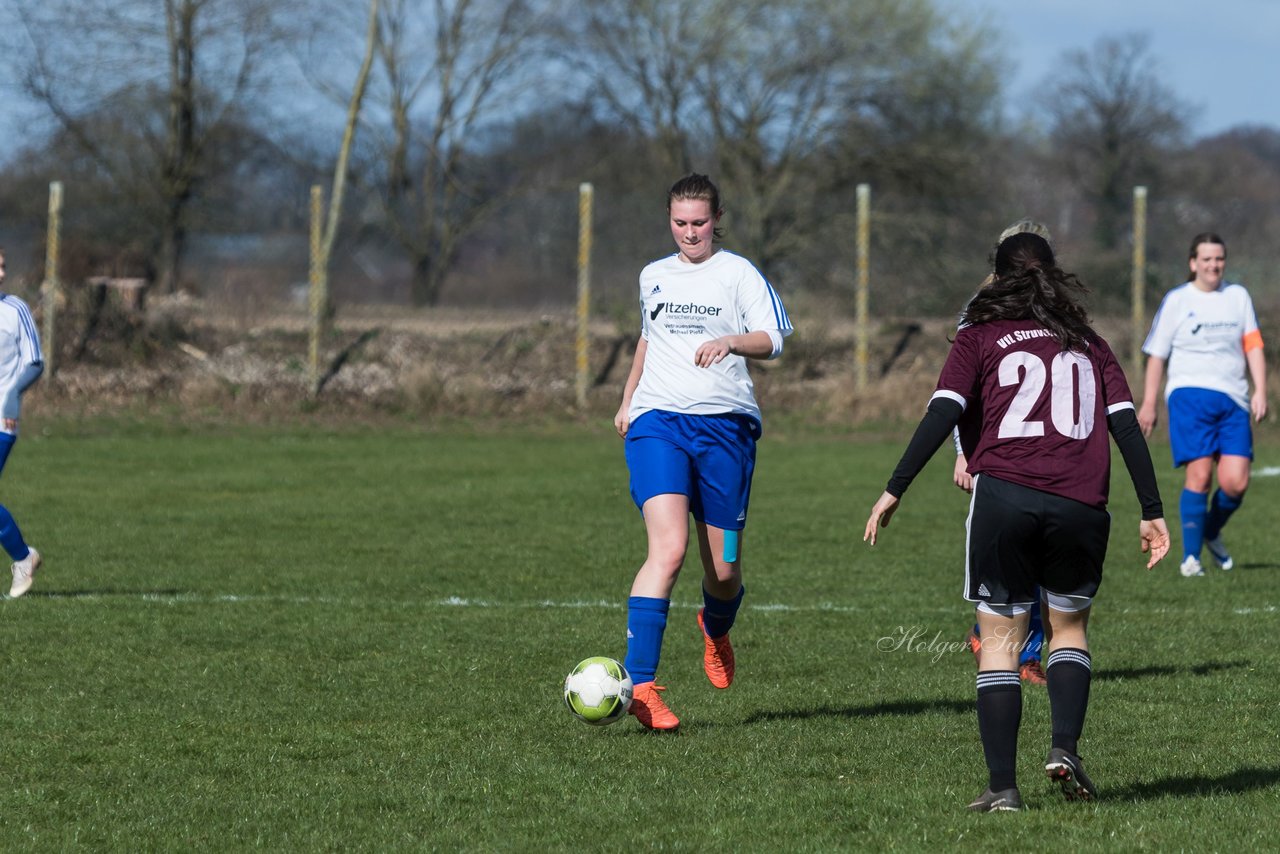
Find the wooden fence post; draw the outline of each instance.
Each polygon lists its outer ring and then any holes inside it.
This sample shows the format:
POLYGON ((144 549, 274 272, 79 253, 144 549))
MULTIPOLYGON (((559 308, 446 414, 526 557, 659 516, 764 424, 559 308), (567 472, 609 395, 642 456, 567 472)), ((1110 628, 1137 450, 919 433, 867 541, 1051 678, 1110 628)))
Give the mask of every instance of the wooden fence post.
POLYGON ((312 185, 310 199, 311 226, 310 231, 309 299, 309 349, 308 354, 309 388, 313 397, 319 393, 321 340, 324 331, 328 302, 327 273, 323 259, 322 240, 324 219, 323 202, 323 188, 319 185, 312 185))
POLYGON ((56 352, 55 321, 60 290, 59 267, 61 219, 63 200, 63 185, 59 180, 50 183, 46 247, 45 276, 42 286, 44 360, 46 373, 52 377, 56 371, 56 352))
POLYGON ((1147 186, 1135 186, 1133 191, 1132 304, 1132 332, 1131 361, 1134 372, 1135 382, 1140 383, 1143 375, 1143 356, 1142 347, 1146 329, 1145 306, 1147 204, 1147 186))
POLYGON ((869 337, 868 302, 869 278, 869 248, 870 186, 866 184, 858 184, 856 190, 857 213, 856 306, 856 389, 860 392, 865 390, 868 381, 869 337))
POLYGON ((577 297, 576 376, 575 385, 578 408, 584 408, 587 401, 589 359, 590 275, 592 232, 593 185, 585 182, 579 186, 579 229, 577 297))

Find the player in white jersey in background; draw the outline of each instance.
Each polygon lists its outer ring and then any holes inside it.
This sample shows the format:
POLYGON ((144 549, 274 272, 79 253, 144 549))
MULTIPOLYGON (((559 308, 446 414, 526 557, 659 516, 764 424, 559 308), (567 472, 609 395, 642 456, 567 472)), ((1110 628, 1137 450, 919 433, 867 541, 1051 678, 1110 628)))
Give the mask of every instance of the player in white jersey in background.
POLYGON ((748 260, 715 246, 723 211, 717 186, 704 175, 690 174, 672 185, 667 200, 669 225, 678 253, 647 265, 640 274, 641 332, 614 424, 625 443, 631 494, 644 519, 648 544, 646 559, 635 576, 628 603, 628 650, 625 664, 636 685, 631 711, 643 726, 656 731, 676 730, 680 721, 661 698, 655 680, 673 589, 689 546, 689 514, 694 517, 703 572, 703 607, 696 616, 704 641, 704 671, 715 688, 728 688, 734 678, 735 662, 729 634, 743 598, 740 534, 745 524, 761 421, 746 360, 777 358, 792 327, 778 294, 748 260))
MULTIPOLYGON (((40 341, 30 309, 22 299, 0 291, 0 468, 1 472, 17 438, 21 395, 44 371, 40 341)), ((31 588, 34 574, 43 562, 40 554, 26 544, 16 522, 7 508, 0 504, 0 544, 13 560, 10 598, 21 597, 31 588)), ((0 248, 0 287, 6 275, 4 250, 0 248)))
POLYGON ((1258 422, 1267 415, 1266 372, 1262 339, 1251 298, 1243 286, 1225 281, 1226 248, 1221 236, 1204 232, 1193 239, 1189 252, 1190 279, 1167 293, 1156 314, 1142 350, 1149 356, 1145 377, 1143 401, 1137 417, 1145 435, 1149 435, 1157 421, 1157 399, 1167 363, 1168 377, 1165 390, 1174 467, 1185 466, 1185 484, 1179 501, 1184 552, 1180 568, 1183 577, 1203 576, 1200 554, 1203 546, 1224 571, 1235 564, 1221 537, 1222 528, 1241 503, 1249 483, 1252 454, 1250 415, 1258 422), (1215 462, 1218 487, 1209 501, 1215 462), (1255 387, 1250 397, 1246 367, 1255 387))

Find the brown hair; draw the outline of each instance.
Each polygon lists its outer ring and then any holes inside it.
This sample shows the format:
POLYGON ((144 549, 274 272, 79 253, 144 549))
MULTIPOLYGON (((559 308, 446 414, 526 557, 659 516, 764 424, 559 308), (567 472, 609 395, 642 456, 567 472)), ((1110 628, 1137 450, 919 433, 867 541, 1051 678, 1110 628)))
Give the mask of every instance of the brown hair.
POLYGON ((1066 350, 1081 351, 1096 334, 1089 325, 1088 315, 1080 300, 1088 291, 1075 275, 1060 269, 1049 243, 1041 236, 1027 232, 1020 232, 1001 241, 994 256, 994 281, 974 296, 962 315, 962 323, 968 325, 1004 319, 1011 320, 1034 319, 1054 335, 1066 350))

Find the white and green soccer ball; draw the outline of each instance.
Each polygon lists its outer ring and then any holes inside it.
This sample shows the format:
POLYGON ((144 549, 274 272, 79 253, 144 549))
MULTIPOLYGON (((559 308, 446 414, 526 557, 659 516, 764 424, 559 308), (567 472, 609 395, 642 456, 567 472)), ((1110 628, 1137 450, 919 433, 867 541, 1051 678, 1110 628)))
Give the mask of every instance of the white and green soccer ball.
POLYGON ((633 681, 623 665, 612 658, 600 656, 584 659, 566 677, 564 685, 565 702, 573 714, 588 725, 598 726, 610 724, 625 717, 632 701, 633 681))

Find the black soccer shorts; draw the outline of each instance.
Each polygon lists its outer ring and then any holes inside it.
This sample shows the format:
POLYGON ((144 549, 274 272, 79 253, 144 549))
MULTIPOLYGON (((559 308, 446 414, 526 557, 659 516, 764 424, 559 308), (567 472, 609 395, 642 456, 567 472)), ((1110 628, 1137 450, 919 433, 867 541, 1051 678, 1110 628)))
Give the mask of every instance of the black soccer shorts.
POLYGON ((1110 516, 1107 511, 1043 491, 980 474, 974 479, 974 489, 967 526, 965 599, 995 605, 1029 605, 1038 599, 1037 587, 1060 595, 1093 597, 1099 588, 1109 536, 1110 516))

